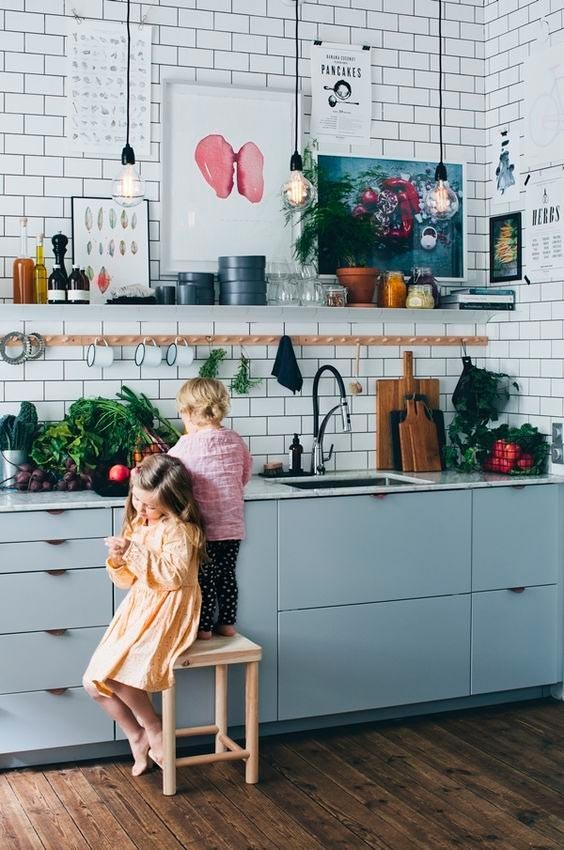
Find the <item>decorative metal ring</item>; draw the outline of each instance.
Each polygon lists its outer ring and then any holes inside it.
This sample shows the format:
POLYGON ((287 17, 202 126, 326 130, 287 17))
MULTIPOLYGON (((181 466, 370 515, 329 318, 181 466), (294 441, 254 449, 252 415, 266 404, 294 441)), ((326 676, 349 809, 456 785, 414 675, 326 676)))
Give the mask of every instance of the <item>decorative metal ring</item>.
POLYGON ((26 359, 26 335, 17 331, 13 331, 0 338, 0 358, 9 365, 21 365, 26 359), (9 343, 18 343, 23 347, 20 353, 14 356, 9 355, 7 351, 9 343))
POLYGON ((45 352, 45 340, 42 335, 36 332, 33 332, 25 336, 26 346, 26 360, 36 360, 45 352))

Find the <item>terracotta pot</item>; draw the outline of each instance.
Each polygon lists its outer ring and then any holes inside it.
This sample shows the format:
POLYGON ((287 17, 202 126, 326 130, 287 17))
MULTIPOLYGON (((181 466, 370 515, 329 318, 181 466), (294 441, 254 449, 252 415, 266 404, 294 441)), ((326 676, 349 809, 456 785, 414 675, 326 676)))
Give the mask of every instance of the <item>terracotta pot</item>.
POLYGON ((348 303, 353 304, 368 304, 372 303, 378 276, 378 269, 371 267, 361 267, 349 268, 336 268, 336 274, 339 282, 347 288, 348 292, 348 303))

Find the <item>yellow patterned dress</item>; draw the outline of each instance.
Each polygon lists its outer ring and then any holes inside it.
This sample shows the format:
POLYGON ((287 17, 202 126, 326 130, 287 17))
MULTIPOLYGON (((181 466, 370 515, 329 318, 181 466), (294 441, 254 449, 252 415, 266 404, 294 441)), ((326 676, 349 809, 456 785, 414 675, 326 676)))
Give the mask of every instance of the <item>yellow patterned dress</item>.
POLYGON ((173 684, 172 670, 176 658, 196 640, 200 613, 201 597, 198 581, 198 558, 193 544, 195 528, 172 517, 167 517, 150 526, 136 521, 130 536, 131 542, 124 557, 125 566, 114 566, 109 558, 106 563, 111 580, 118 588, 131 588, 118 608, 106 632, 91 659, 85 674, 86 679, 93 682, 102 695, 109 697, 112 693, 108 678, 150 692, 165 690, 173 684))

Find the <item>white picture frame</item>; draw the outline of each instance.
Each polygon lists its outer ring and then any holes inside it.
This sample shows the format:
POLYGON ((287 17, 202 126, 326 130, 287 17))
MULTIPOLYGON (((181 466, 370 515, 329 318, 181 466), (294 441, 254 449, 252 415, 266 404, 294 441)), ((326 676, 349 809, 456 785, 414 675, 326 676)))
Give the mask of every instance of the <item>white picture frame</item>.
POLYGON ((266 255, 269 262, 289 262, 292 256, 292 228, 285 225, 280 188, 288 178, 290 158, 294 148, 294 122, 295 96, 293 92, 199 85, 174 77, 163 79, 162 89, 161 216, 161 274, 175 274, 181 271, 216 271, 219 255, 266 255))

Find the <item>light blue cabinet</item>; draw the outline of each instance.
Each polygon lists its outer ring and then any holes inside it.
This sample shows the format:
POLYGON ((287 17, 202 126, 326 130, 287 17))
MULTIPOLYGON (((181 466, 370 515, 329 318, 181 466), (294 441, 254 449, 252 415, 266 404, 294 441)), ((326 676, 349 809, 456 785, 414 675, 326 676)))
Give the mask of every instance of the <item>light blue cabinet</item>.
POLYGON ((279 613, 279 720, 311 717, 469 695, 470 684, 470 594, 453 596, 283 612, 279 613))
POLYGON ((279 606, 281 610, 360 603, 470 592, 471 491, 443 491, 430 493, 393 493, 381 498, 367 495, 287 501, 280 501, 279 606))

